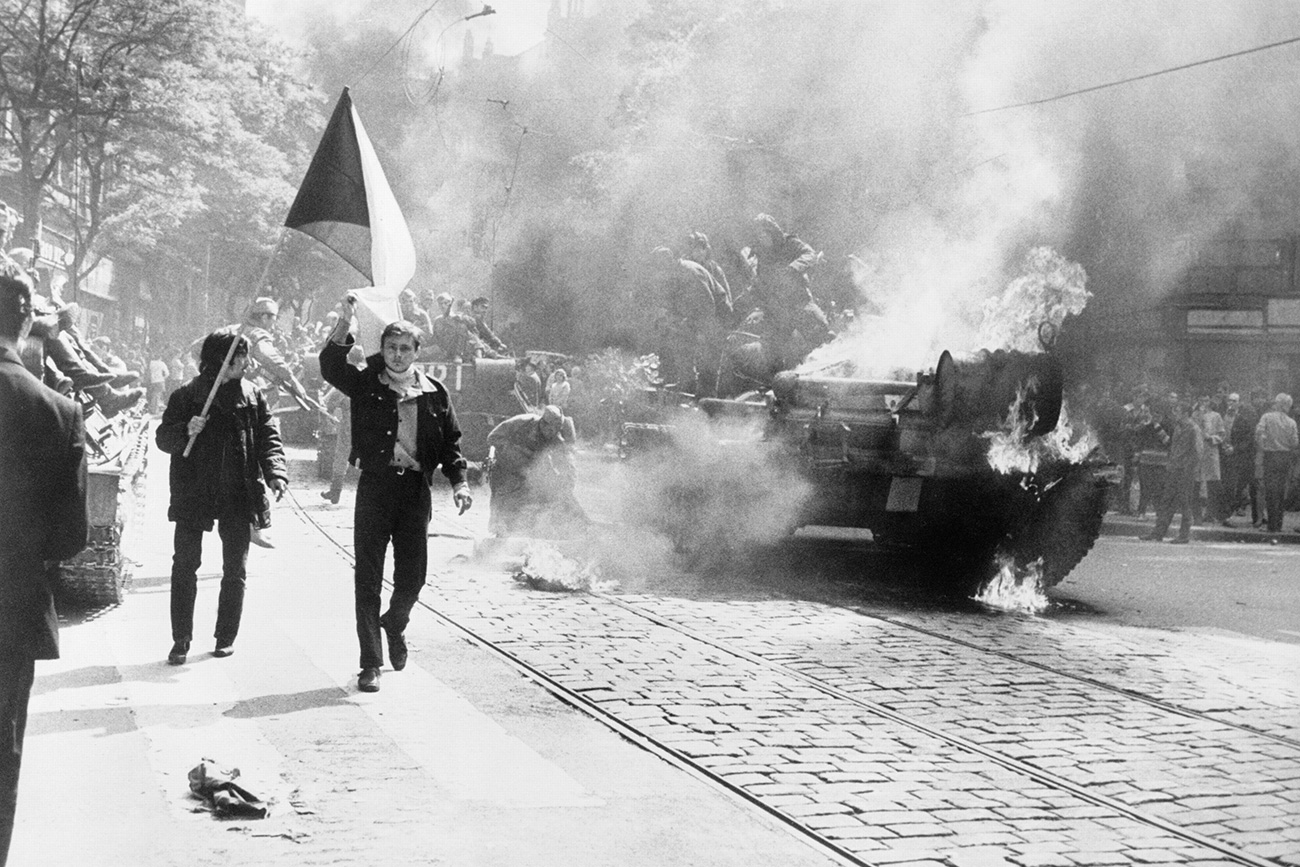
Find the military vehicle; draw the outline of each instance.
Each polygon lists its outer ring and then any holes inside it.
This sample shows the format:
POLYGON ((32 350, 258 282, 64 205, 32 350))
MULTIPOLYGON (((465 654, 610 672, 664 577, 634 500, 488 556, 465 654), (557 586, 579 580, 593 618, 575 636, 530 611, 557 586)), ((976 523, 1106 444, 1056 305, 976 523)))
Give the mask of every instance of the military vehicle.
POLYGON ((487 434, 504 419, 529 410, 524 400, 515 390, 516 359, 512 358, 494 359, 479 357, 467 362, 421 363, 426 372, 443 383, 448 390, 462 431, 461 450, 467 460, 477 462, 486 460, 488 453, 487 434))
MULTIPOLYGON (((1057 584, 1081 561, 1099 536, 1111 474, 1096 450, 1071 440, 1062 426, 1063 378, 1058 360, 1051 352, 987 351, 961 358, 945 351, 932 371, 917 373, 915 380, 870 380, 785 371, 776 375, 765 395, 736 400, 704 399, 697 406, 712 418, 748 418, 768 457, 805 479, 811 491, 790 521, 791 528, 812 525, 866 529, 878 547, 922 558, 934 567, 931 572, 966 589, 976 588, 1006 563, 1040 570, 1044 588, 1057 584)), ((671 425, 641 420, 624 423, 620 451, 628 459, 671 440, 671 425)))

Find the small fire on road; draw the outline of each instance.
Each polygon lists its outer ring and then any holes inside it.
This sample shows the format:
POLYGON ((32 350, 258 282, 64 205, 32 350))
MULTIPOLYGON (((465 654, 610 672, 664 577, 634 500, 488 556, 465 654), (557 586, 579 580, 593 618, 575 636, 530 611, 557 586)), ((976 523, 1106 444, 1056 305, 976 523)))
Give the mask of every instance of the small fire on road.
POLYGON ((1004 555, 998 555, 998 573, 974 596, 975 600, 998 610, 1021 613, 1037 614, 1047 609, 1050 604, 1042 585, 1041 558, 1022 569, 1017 569, 1012 558, 1004 555))
POLYGON ((593 561, 584 562, 566 555, 553 543, 539 540, 531 542, 524 552, 522 562, 513 573, 513 578, 521 584, 532 589, 554 592, 572 592, 601 591, 611 589, 614 583, 602 579, 599 569, 593 561))

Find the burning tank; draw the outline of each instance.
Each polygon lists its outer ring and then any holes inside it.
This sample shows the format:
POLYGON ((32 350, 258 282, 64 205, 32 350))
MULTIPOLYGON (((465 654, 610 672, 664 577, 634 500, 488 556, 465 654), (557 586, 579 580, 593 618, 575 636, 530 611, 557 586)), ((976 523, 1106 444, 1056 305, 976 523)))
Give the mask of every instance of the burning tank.
MULTIPOLYGON (((701 400, 698 406, 712 418, 747 417, 759 422, 757 435, 778 461, 797 472, 810 490, 790 523, 795 527, 811 525, 868 529, 876 546, 921 557, 935 574, 966 589, 976 589, 1010 558, 1018 570, 1038 571, 1043 588, 1057 584, 1082 560, 1100 534, 1110 473, 1089 437, 1074 440, 1063 401, 1063 373, 1053 353, 1000 350, 959 357, 943 351, 934 370, 918 373, 914 381, 845 378, 788 371, 777 374, 764 400, 701 400)), ((623 435, 627 450, 665 433, 655 425, 635 425, 623 435)))

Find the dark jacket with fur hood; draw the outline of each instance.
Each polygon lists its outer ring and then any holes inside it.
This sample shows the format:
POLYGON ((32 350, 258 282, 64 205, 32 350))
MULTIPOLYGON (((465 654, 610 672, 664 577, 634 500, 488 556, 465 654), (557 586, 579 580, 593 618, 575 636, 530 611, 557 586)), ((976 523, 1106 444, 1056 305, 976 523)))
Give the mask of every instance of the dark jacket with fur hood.
POLYGON ((270 525, 269 502, 265 487, 276 478, 288 482, 285 458, 280 435, 263 395, 252 384, 242 379, 222 383, 210 410, 207 425, 197 437, 188 458, 182 455, 189 441, 188 424, 191 417, 201 414, 214 379, 209 375, 201 375, 177 389, 171 397, 155 434, 158 447, 172 456, 169 475, 171 499, 167 518, 211 530, 220 511, 222 480, 237 478, 247 498, 250 524, 263 529, 270 525), (235 467, 226 467, 226 461, 234 461, 235 467))

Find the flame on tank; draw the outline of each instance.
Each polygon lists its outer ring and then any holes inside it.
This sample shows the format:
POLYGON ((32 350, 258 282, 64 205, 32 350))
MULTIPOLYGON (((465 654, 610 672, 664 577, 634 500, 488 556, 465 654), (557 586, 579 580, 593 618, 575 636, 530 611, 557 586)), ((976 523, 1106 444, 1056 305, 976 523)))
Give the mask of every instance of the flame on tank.
POLYGON ((1076 432, 1069 418, 1068 402, 1063 401, 1057 425, 1052 431, 1040 437, 1027 436, 1038 418, 1032 408, 1024 409, 1029 384, 1020 387, 1015 398, 1010 406, 1002 429, 984 434, 989 441, 987 460, 993 469, 1005 475, 1016 473, 1035 474, 1044 462, 1062 461, 1072 464, 1082 463, 1098 445, 1096 435, 1085 426, 1082 431, 1076 432))
POLYGON ((997 560, 999 567, 998 573, 983 586, 975 597, 976 601, 1000 610, 1021 613, 1037 614, 1047 609, 1050 604, 1042 584, 1042 562, 1041 558, 1021 569, 1016 568, 1013 558, 1004 554, 999 554, 997 560))

